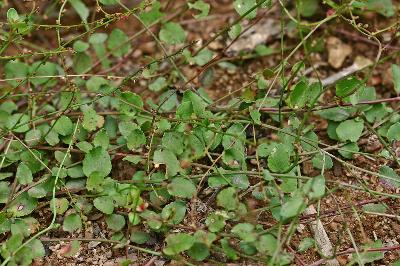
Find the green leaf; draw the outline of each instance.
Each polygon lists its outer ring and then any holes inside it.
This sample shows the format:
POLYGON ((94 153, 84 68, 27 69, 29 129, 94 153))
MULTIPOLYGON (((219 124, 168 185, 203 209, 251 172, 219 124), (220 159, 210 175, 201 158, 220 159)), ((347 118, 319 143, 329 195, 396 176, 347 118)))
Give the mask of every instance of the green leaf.
MULTIPOLYGON (((352 254, 352 260, 348 263, 352 265, 356 263, 363 265, 376 261, 380 260, 384 258, 384 252, 382 251, 374 251, 370 252, 368 251, 364 251, 366 252, 361 252, 358 254, 352 254)), ((378 240, 370 244, 364 245, 363 244, 362 249, 378 249, 383 247, 382 240, 378 240)))
POLYGON ((400 178, 397 174, 393 169, 385 165, 380 167, 379 174, 390 178, 379 177, 383 182, 387 183, 396 188, 399 188, 400 186, 400 178))
POLYGON ((121 30, 116 28, 111 33, 107 41, 107 45, 113 56, 117 57, 121 57, 127 54, 131 48, 131 44, 130 44, 128 36, 121 30))
POLYGON ((18 181, 21 185, 25 185, 30 184, 33 180, 33 178, 32 173, 29 167, 24 163, 20 163, 20 164, 17 169, 16 176, 16 177, 18 181))
POLYGON ((343 156, 344 158, 351 159, 353 158, 353 155, 354 153, 359 151, 359 148, 357 144, 352 142, 342 146, 339 150, 339 154, 343 156))
POLYGON ((354 105, 358 104, 359 102, 371 100, 375 100, 376 98, 376 92, 374 87, 360 87, 355 93, 350 96, 350 102, 354 105))
POLYGON ((82 226, 82 222, 80 217, 78 214, 74 213, 69 215, 64 218, 63 226, 63 230, 68 232, 72 233, 75 231, 81 230, 82 226))
POLYGON ((316 12, 319 8, 319 4, 317 0, 301 0, 297 2, 295 2, 299 4, 297 5, 298 11, 303 17, 310 17, 316 13, 316 12))
POLYGON ((81 74, 87 71, 91 68, 92 64, 92 60, 90 56, 84 52, 78 52, 80 53, 76 53, 73 58, 73 67, 74 71, 78 74, 81 74))
POLYGON ((78 41, 75 41, 73 45, 73 49, 77 52, 82 52, 86 51, 89 47, 89 44, 80 40, 76 40, 78 41))
POLYGON ((146 143, 146 137, 142 131, 143 130, 138 129, 134 129, 128 137, 127 140, 127 145, 128 149, 133 150, 140 147, 142 145, 146 143))
POLYGON ((6 203, 8 200, 9 194, 11 189, 8 182, 1 181, 0 184, 0 203, 6 203))
POLYGON ((99 0, 100 3, 106 5, 113 5, 118 4, 118 0, 99 0))
POLYGON ((210 253, 209 248, 203 243, 195 242, 192 246, 187 252, 188 255, 192 258, 197 261, 202 261, 208 257, 209 257, 210 253))
MULTIPOLYGON (((240 16, 242 16, 257 4, 256 1, 257 0, 235 0, 233 4, 236 11, 240 16)), ((257 13, 257 9, 252 10, 249 14, 244 17, 247 19, 252 19, 256 17, 257 13)))
POLYGON ((107 151, 106 151, 101 147, 95 147, 87 154, 86 154, 84 159, 83 162, 83 171, 86 176, 89 177, 92 173, 97 172, 103 176, 105 177, 106 176, 110 173, 112 168, 111 161, 110 157, 107 151))
POLYGON ((238 201, 236 193, 236 189, 232 187, 228 187, 220 191, 217 196, 217 205, 224 208, 228 210, 235 210, 237 207, 239 202, 238 201))
POLYGON ((238 23, 239 24, 234 24, 230 29, 228 32, 229 37, 233 40, 237 38, 240 34, 242 30, 242 28, 240 24, 238 23))
POLYGON ((250 116, 252 119, 256 124, 260 124, 261 122, 260 117, 261 119, 261 115, 260 112, 256 109, 254 109, 250 111, 250 116))
POLYGON ((105 181, 103 174, 96 171, 92 173, 91 174, 87 179, 86 183, 86 187, 88 191, 103 191, 102 185, 104 184, 104 179, 105 181))
POLYGON ((269 234, 265 234, 260 236, 259 240, 255 243, 256 245, 257 250, 261 253, 270 255, 270 256, 274 254, 275 251, 278 246, 278 242, 276 238, 273 235, 269 234))
POLYGON ((202 50, 196 55, 197 56, 192 57, 190 61, 196 64, 196 65, 203 66, 205 65, 212 60, 213 56, 213 52, 207 48, 206 48, 202 50))
POLYGON ((29 130, 29 126, 28 124, 29 120, 30 120, 28 116, 24 114, 16 113, 18 114, 13 114, 8 120, 6 126, 9 129, 14 129, 11 131, 19 133, 23 133, 29 130))
POLYGON ((352 119, 354 120, 347 120, 343 122, 340 123, 336 129, 337 136, 338 136, 340 140, 344 142, 347 141, 356 142, 361 136, 364 128, 364 124, 363 121, 359 121, 352 119))
POLYGON ((313 247, 314 247, 315 243, 314 239, 312 238, 307 237, 303 239, 302 239, 300 243, 299 242, 298 250, 301 254, 302 253, 313 247))
POLYGON ((106 150, 109 146, 109 137, 106 130, 102 129, 101 128, 96 134, 94 138, 93 143, 95 147, 99 146, 106 150))
POLYGON ((139 231, 133 231, 132 233, 131 231, 130 239, 131 241, 137 244, 144 244, 150 240, 150 235, 148 233, 139 231))
POLYGON ((143 22, 146 26, 148 26, 156 21, 165 15, 164 13, 160 12, 161 6, 160 2, 158 1, 152 1, 152 7, 150 11, 140 13, 140 17, 143 22))
POLYGON ((39 239, 35 239, 31 241, 27 246, 31 251, 32 252, 32 256, 33 258, 37 258, 44 257, 46 253, 45 250, 45 249, 42 243, 39 239))
POLYGON ((280 211, 280 216, 284 219, 292 218, 293 217, 297 216, 301 212, 305 205, 305 201, 304 201, 303 197, 299 196, 294 196, 294 197, 290 199, 282 205, 282 207, 280 211))
POLYGON ((362 0, 364 1, 359 0, 353 2, 353 6, 371 11, 373 11, 377 12, 382 15, 388 17, 395 15, 395 7, 392 2, 392 0, 362 0))
POLYGON ((89 10, 84 3, 80 0, 70 0, 68 1, 78 14, 82 21, 86 23, 89 15, 89 10))
POLYGON ((363 211, 367 212, 382 213, 386 213, 387 209, 387 208, 384 204, 380 204, 368 203, 370 204, 366 204, 362 206, 363 211))
POLYGON ((301 108, 305 106, 308 100, 308 84, 302 80, 295 85, 295 87, 289 96, 289 105, 293 108, 298 109, 296 108, 301 108))
POLYGON ((213 212, 207 216, 205 223, 208 228, 209 231, 212 232, 218 232, 222 230, 225 226, 226 217, 216 212, 213 212))
POLYGON ((360 87, 361 83, 357 78, 353 77, 349 77, 339 81, 336 85, 336 94, 337 96, 342 98, 348 96, 352 94, 360 87))
POLYGON ((184 202, 180 201, 176 201, 167 205, 162 209, 161 216, 164 221, 174 225, 178 224, 184 220, 186 212, 186 206, 184 202))
POLYGON ((66 212, 69 206, 69 202, 68 199, 64 198, 55 198, 53 201, 53 198, 50 202, 50 207, 52 211, 54 208, 55 207, 56 211, 57 214, 62 214, 66 212), (55 205, 54 207, 54 203, 55 205))
POLYGON ((232 228, 231 232, 236 235, 242 240, 246 242, 253 242, 256 240, 257 236, 257 235, 254 231, 254 225, 253 225, 249 223, 239 223, 232 228))
POLYGON ((233 260, 237 260, 239 258, 234 248, 231 247, 229 243, 229 238, 224 238, 220 240, 221 246, 225 255, 230 259, 233 260))
POLYGON ((399 93, 400 95, 400 66, 395 64, 392 64, 391 68, 392 72, 394 87, 394 88, 398 95, 399 93))
POLYGON ((159 33, 159 36, 160 40, 168 44, 174 45, 175 44, 179 44, 184 42, 186 38, 186 33, 181 26, 177 23, 172 22, 168 22, 163 25, 159 33))
POLYGON ((286 147, 286 145, 282 144, 278 144, 272 151, 269 157, 268 158, 268 165, 269 169, 273 172, 278 172, 278 173, 287 171, 290 166, 290 155, 286 147))
POLYGON ((11 23, 17 22, 19 20, 19 16, 18 13, 15 8, 9 8, 7 11, 7 20, 11 23))
POLYGON ((191 235, 184 233, 178 233, 176 234, 171 234, 167 236, 165 240, 167 244, 167 245, 163 250, 163 252, 167 255, 176 255, 191 248, 196 240, 191 235))
POLYGON ((336 108, 331 108, 315 112, 323 118, 333 121, 335 121, 337 122, 346 120, 350 115, 348 111, 345 109, 341 107, 334 107, 336 108))
POLYGON ((125 225, 125 220, 124 216, 117 214, 112 214, 107 216, 106 216, 105 220, 107 224, 108 228, 109 228, 114 231, 117 232, 123 229, 125 225))
POLYGON ((166 166, 166 170, 167 176, 175 176, 181 169, 180 164, 175 155, 175 154, 168 150, 156 150, 154 154, 154 164, 165 164, 166 166))
POLYGON ((19 84, 23 84, 26 82, 20 82, 27 76, 29 72, 29 68, 27 64, 14 60, 8 62, 4 65, 4 69, 5 77, 8 79, 20 78, 22 80, 18 80, 6 81, 10 84, 15 87, 19 85, 19 84))
POLYGON ((73 131, 73 124, 69 117, 63 115, 57 120, 53 127, 54 131, 63 136, 65 136, 70 135, 73 131))
POLYGON ((101 196, 103 197, 98 197, 93 200, 93 203, 96 208, 100 211, 106 214, 112 214, 114 210, 114 205, 112 197, 108 196, 101 196))
POLYGON ((329 156, 324 153, 319 153, 312 159, 312 163, 315 168, 320 169, 331 169, 333 166, 333 162, 330 156, 329 156))
MULTIPOLYGON (((49 62, 42 63, 40 62, 34 62, 30 68, 33 77, 36 76, 53 76, 57 74, 57 65, 53 63, 49 62)), ((45 77, 47 78, 34 78, 29 81, 36 86, 41 85, 47 83, 51 78, 49 77, 45 77)))
POLYGON ((395 141, 400 141, 400 122, 398 122, 390 126, 390 127, 387 133, 387 137, 390 141, 397 140, 395 141))
POLYGON ((32 146, 36 145, 40 142, 42 134, 40 130, 38 129, 33 129, 29 131, 25 134, 25 142, 29 145, 27 146, 32 146))
POLYGON ((93 76, 87 81, 85 85, 86 85, 87 89, 92 92, 96 92, 100 91, 103 86, 108 86, 109 84, 109 82, 105 79, 103 77, 93 76))
POLYGON ((158 77, 153 83, 149 84, 149 88, 151 91, 158 92, 165 88, 168 84, 167 85, 166 78, 164 77, 158 77))
POLYGON ((98 127, 99 127, 104 120, 102 116, 98 115, 94 109, 89 107, 84 111, 83 112, 84 117, 83 118, 82 124, 83 128, 89 131, 93 131, 98 127))
POLYGON ((16 198, 16 199, 8 209, 11 214, 15 217, 20 217, 28 215, 34 211, 37 205, 37 199, 30 197, 27 192, 24 192, 16 198))
POLYGON ((210 4, 206 3, 202 0, 197 0, 196 2, 192 3, 188 3, 189 8, 191 9, 195 9, 200 11, 200 14, 194 15, 193 16, 197 19, 206 17, 208 15, 210 8, 210 4))
POLYGON ((177 197, 187 198, 191 198, 195 192, 196 188, 192 181, 188 179, 184 178, 177 177, 176 179, 175 177, 167 187, 170 194, 177 197))

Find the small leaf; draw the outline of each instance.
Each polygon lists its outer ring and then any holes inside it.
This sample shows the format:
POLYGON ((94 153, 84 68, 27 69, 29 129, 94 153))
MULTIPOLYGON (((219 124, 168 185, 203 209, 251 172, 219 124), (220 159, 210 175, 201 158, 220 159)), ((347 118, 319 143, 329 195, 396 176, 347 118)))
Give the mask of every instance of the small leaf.
POLYGON ((230 188, 226 188, 219 192, 219 193, 217 196, 217 205, 224 208, 228 210, 235 210, 238 204, 238 200, 236 194, 236 189, 232 187, 228 187, 230 188))
POLYGON ((387 133, 387 137, 390 141, 397 140, 395 141, 400 141, 400 122, 398 122, 390 126, 390 127, 387 133))
POLYGON ((89 131, 94 131, 97 127, 101 127, 104 120, 102 116, 98 115, 94 109, 92 108, 87 108, 83 113, 84 117, 82 123, 83 128, 89 131))
POLYGON ((85 155, 85 157, 82 164, 83 164, 83 171, 86 176, 89 177, 92 173, 97 172, 101 174, 101 175, 105 177, 106 176, 110 173, 112 168, 111 161, 110 157, 107 151, 106 151, 101 147, 96 147, 92 149, 91 149, 89 153, 85 155))
POLYGON ((195 15, 193 16, 197 19, 206 17, 208 15, 210 8, 210 4, 206 3, 202 0, 198 0, 194 3, 188 3, 189 8, 191 9, 195 9, 200 11, 200 14, 195 15))
POLYGON ((312 238, 307 237, 303 239, 302 239, 300 243, 299 242, 298 250, 301 254, 302 253, 306 251, 310 248, 314 247, 315 243, 314 239, 312 238))
POLYGON ((214 212, 208 215, 206 220, 205 223, 207 226, 209 231, 212 232, 218 232, 222 230, 225 226, 226 217, 217 213, 218 212, 214 212))
POLYGON ((174 44, 179 44, 184 42, 186 38, 186 34, 182 27, 178 24, 173 22, 167 22, 169 23, 164 24, 162 28, 159 33, 159 37, 161 41, 165 42, 165 43, 173 45, 174 44))
POLYGON ((0 203, 6 203, 8 200, 9 194, 11 189, 9 185, 9 182, 5 182, 4 181, 0 182, 0 203))
POLYGON ((399 188, 400 186, 400 178, 397 174, 393 169, 385 165, 380 167, 379 174, 385 176, 389 178, 380 177, 380 179, 386 183, 387 183, 396 188, 399 188))
POLYGON ((336 132, 338 136, 341 141, 347 141, 356 142, 361 136, 364 128, 364 124, 363 121, 357 121, 353 119, 354 120, 347 120, 343 122, 340 123, 336 129, 336 132))
POLYGON ((400 94, 400 66, 395 64, 392 64, 391 70, 392 70, 393 81, 395 90, 398 93, 396 94, 400 94))
POLYGON ((16 198, 16 199, 9 208, 9 212, 15 217, 20 217, 28 215, 34 211, 37 205, 37 199, 30 197, 26 191, 16 198))
POLYGON ((343 97, 341 98, 348 96, 352 94, 359 88, 361 83, 357 78, 353 77, 349 77, 339 81, 336 85, 336 95, 339 97, 343 97))
POLYGON ((247 223, 239 223, 232 228, 231 232, 236 235, 241 239, 246 242, 252 242, 256 240, 257 236, 258 235, 254 232, 254 225, 247 223))
POLYGON ((16 177, 18 181, 21 185, 26 185, 32 183, 33 179, 32 173, 30 169, 25 163, 21 163, 17 168, 16 177))
POLYGON ((171 195, 184 198, 191 198, 195 192, 196 188, 192 181, 188 179, 177 177, 178 178, 174 178, 168 186, 168 191, 171 195))
POLYGON ((242 30, 242 28, 240 24, 238 23, 236 24, 234 24, 230 29, 228 33, 229 37, 233 40, 237 38, 240 34, 242 30))
POLYGON ((378 204, 370 203, 362 206, 363 211, 367 212, 382 213, 386 213, 387 207, 383 204, 378 204))
POLYGON ((82 228, 82 224, 81 219, 79 215, 75 213, 69 215, 64 218, 63 226, 63 230, 68 232, 73 233, 73 232, 81 229, 82 228))
POLYGON ((149 85, 149 88, 151 91, 158 92, 165 88, 167 85, 166 78, 164 77, 159 77, 149 85))
POLYGON ((291 218, 296 216, 300 213, 303 208, 305 204, 304 199, 300 196, 294 196, 294 197, 288 200, 287 202, 283 204, 281 209, 280 212, 280 216, 284 219, 286 219, 291 218))
POLYGON ((131 47, 128 36, 121 30, 116 28, 111 33, 107 41, 108 48, 115 57, 121 57, 127 54, 129 51, 131 47))
POLYGON ((69 2, 71 5, 75 10, 78 14, 82 20, 82 21, 86 23, 89 15, 89 10, 84 3, 80 0, 69 0, 69 2))
MULTIPOLYGON (((241 16, 242 16, 256 5, 256 0, 235 0, 234 3, 234 7, 237 13, 241 16)), ((257 13, 257 9, 255 9, 245 16, 246 19, 251 19, 256 17, 257 13)))
POLYGON ((125 225, 125 220, 124 216, 117 214, 112 214, 107 216, 106 216, 105 220, 107 224, 108 228, 109 228, 114 231, 117 232, 123 229, 125 225))
POLYGON ((278 147, 273 148, 272 152, 268 158, 268 166, 272 172, 282 172, 287 171, 290 166, 290 156, 288 151, 284 144, 280 144, 276 146, 278 147))
POLYGON ((154 154, 154 159, 153 159, 155 164, 165 164, 166 166, 166 171, 168 176, 174 176, 181 170, 179 161, 177 159, 175 155, 175 154, 168 150, 156 150, 154 154))
POLYGON ((61 116, 56 122, 53 129, 54 129, 54 131, 63 136, 65 136, 70 135, 73 131, 73 124, 71 120, 66 116, 61 116))
POLYGON ((57 215, 58 214, 62 214, 66 212, 69 206, 69 201, 65 198, 55 198, 55 199, 50 201, 50 207, 52 211, 54 207, 55 207, 57 215), (55 206, 54 205, 55 203, 55 206))
POLYGON ((256 242, 256 247, 259 252, 262 253, 270 255, 273 255, 275 251, 278 246, 278 242, 276 238, 273 235, 269 234, 265 234, 261 236, 260 235, 259 241, 256 242))
POLYGON ((99 197, 94 199, 93 202, 94 205, 97 209, 106 214, 112 214, 114 210, 114 206, 113 199, 109 196, 102 196, 104 197, 99 197))
POLYGON ((256 109, 254 109, 250 111, 250 115, 252 119, 256 124, 260 124, 261 122, 260 117, 261 119, 261 115, 260 112, 256 109))
POLYGON ((138 129, 134 129, 128 137, 127 140, 127 145, 128 149, 133 150, 140 147, 142 145, 146 143, 146 137, 142 131, 143 130, 138 129))
POLYGON ((82 52, 86 51, 89 47, 89 44, 80 40, 76 40, 78 41, 75 41, 73 45, 73 49, 77 52, 82 52))
POLYGON ((295 3, 299 3, 297 7, 300 14, 304 17, 310 17, 315 14, 318 9, 319 9, 319 5, 317 0, 301 0, 295 3))
POLYGON ((178 233, 176 234, 171 234, 167 236, 165 240, 167 244, 167 245, 163 250, 163 252, 167 255, 176 255, 191 248, 193 246, 195 239, 191 235, 184 233, 178 233))

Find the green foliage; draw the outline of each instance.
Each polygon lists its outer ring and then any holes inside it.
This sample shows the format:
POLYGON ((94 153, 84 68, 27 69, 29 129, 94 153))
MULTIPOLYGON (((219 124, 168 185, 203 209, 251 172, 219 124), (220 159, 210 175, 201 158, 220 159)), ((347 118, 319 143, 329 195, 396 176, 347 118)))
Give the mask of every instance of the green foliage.
MULTIPOLYGON (((397 171, 400 124, 395 95, 400 93, 400 67, 391 64, 392 81, 394 90, 383 92, 384 86, 368 87, 370 77, 380 67, 365 68, 362 73, 347 74, 332 84, 323 85, 331 71, 314 66, 309 58, 325 58, 324 35, 316 37, 317 30, 341 22, 347 23, 346 14, 355 14, 351 26, 368 35, 367 27, 374 28, 363 16, 365 10, 389 17, 395 15, 396 7, 391 1, 334 1, 298 0, 293 3, 277 1, 282 17, 280 34, 254 44, 246 39, 258 34, 253 31, 272 5, 268 0, 232 0, 227 10, 233 11, 228 23, 214 30, 214 17, 219 18, 221 9, 214 1, 192 0, 176 5, 175 1, 143 1, 133 4, 128 1, 106 0, 91 1, 71 0, 55 3, 42 15, 40 8, 24 15, 9 1, 0 42, 3 75, 0 87, 0 231, 3 241, 0 250, 4 265, 31 265, 35 259, 46 256, 42 240, 61 233, 63 237, 78 236, 95 215, 107 231, 105 235, 113 249, 126 248, 130 241, 138 251, 176 261, 180 264, 238 263, 288 265, 295 263, 290 246, 301 252, 317 253, 316 240, 298 234, 304 221, 303 211, 310 205, 318 206, 322 214, 328 203, 327 196, 361 190, 364 195, 389 195, 400 187, 400 178, 397 171), (368 134, 379 136, 383 149, 370 151, 368 134), (345 180, 336 164, 345 164, 344 172, 348 178, 361 172, 363 184, 357 179, 345 180), (228 48, 244 40, 251 48, 231 53, 228 48), (363 159, 377 162, 375 166, 363 171, 363 159), (46 15, 55 23, 42 25, 46 15), (333 11, 326 18, 322 10, 333 11), (39 219, 50 213, 50 219, 39 219), (274 64, 264 69, 266 62, 274 64), (376 191, 376 177, 380 183, 376 191)), ((383 251, 363 252, 362 248, 381 248, 383 243, 378 240, 361 248, 359 254, 352 254, 350 264, 366 264, 382 259, 383 251)), ((389 201, 367 204, 357 209, 363 215, 392 215, 389 201)), ((63 246, 63 256, 73 258, 80 249, 79 241, 73 240, 63 246)), ((392 29, 383 23, 371 39, 386 39, 382 34, 392 29)), ((389 53, 385 61, 393 58, 389 53)))

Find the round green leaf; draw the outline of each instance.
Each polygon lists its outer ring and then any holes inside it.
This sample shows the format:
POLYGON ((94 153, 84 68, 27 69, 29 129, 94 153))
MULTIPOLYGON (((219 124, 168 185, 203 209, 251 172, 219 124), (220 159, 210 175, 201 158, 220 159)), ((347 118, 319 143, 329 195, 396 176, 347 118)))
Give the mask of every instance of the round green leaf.
POLYGON ((107 151, 106 151, 101 147, 96 147, 92 149, 91 149, 89 153, 85 155, 85 157, 83 161, 83 167, 82 169, 84 174, 88 177, 92 174, 92 173, 97 172, 104 177, 108 175, 111 171, 112 168, 111 159, 107 151))
POLYGON ((172 181, 168 186, 168 192, 172 195, 178 197, 187 198, 191 198, 195 192, 196 188, 192 181, 185 178, 176 177, 172 181))

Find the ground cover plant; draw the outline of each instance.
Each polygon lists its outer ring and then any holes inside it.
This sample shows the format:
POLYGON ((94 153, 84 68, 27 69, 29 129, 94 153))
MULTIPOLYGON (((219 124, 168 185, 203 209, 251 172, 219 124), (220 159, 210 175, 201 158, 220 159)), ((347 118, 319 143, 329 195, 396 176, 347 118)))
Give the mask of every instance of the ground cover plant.
POLYGON ((0 11, 0 265, 221 265, 400 265, 400 172, 400 79, 399 2, 395 0, 324 1, 312 0, 225 0, 161 1, 95 0, 31 1, 3 0, 0 11))

